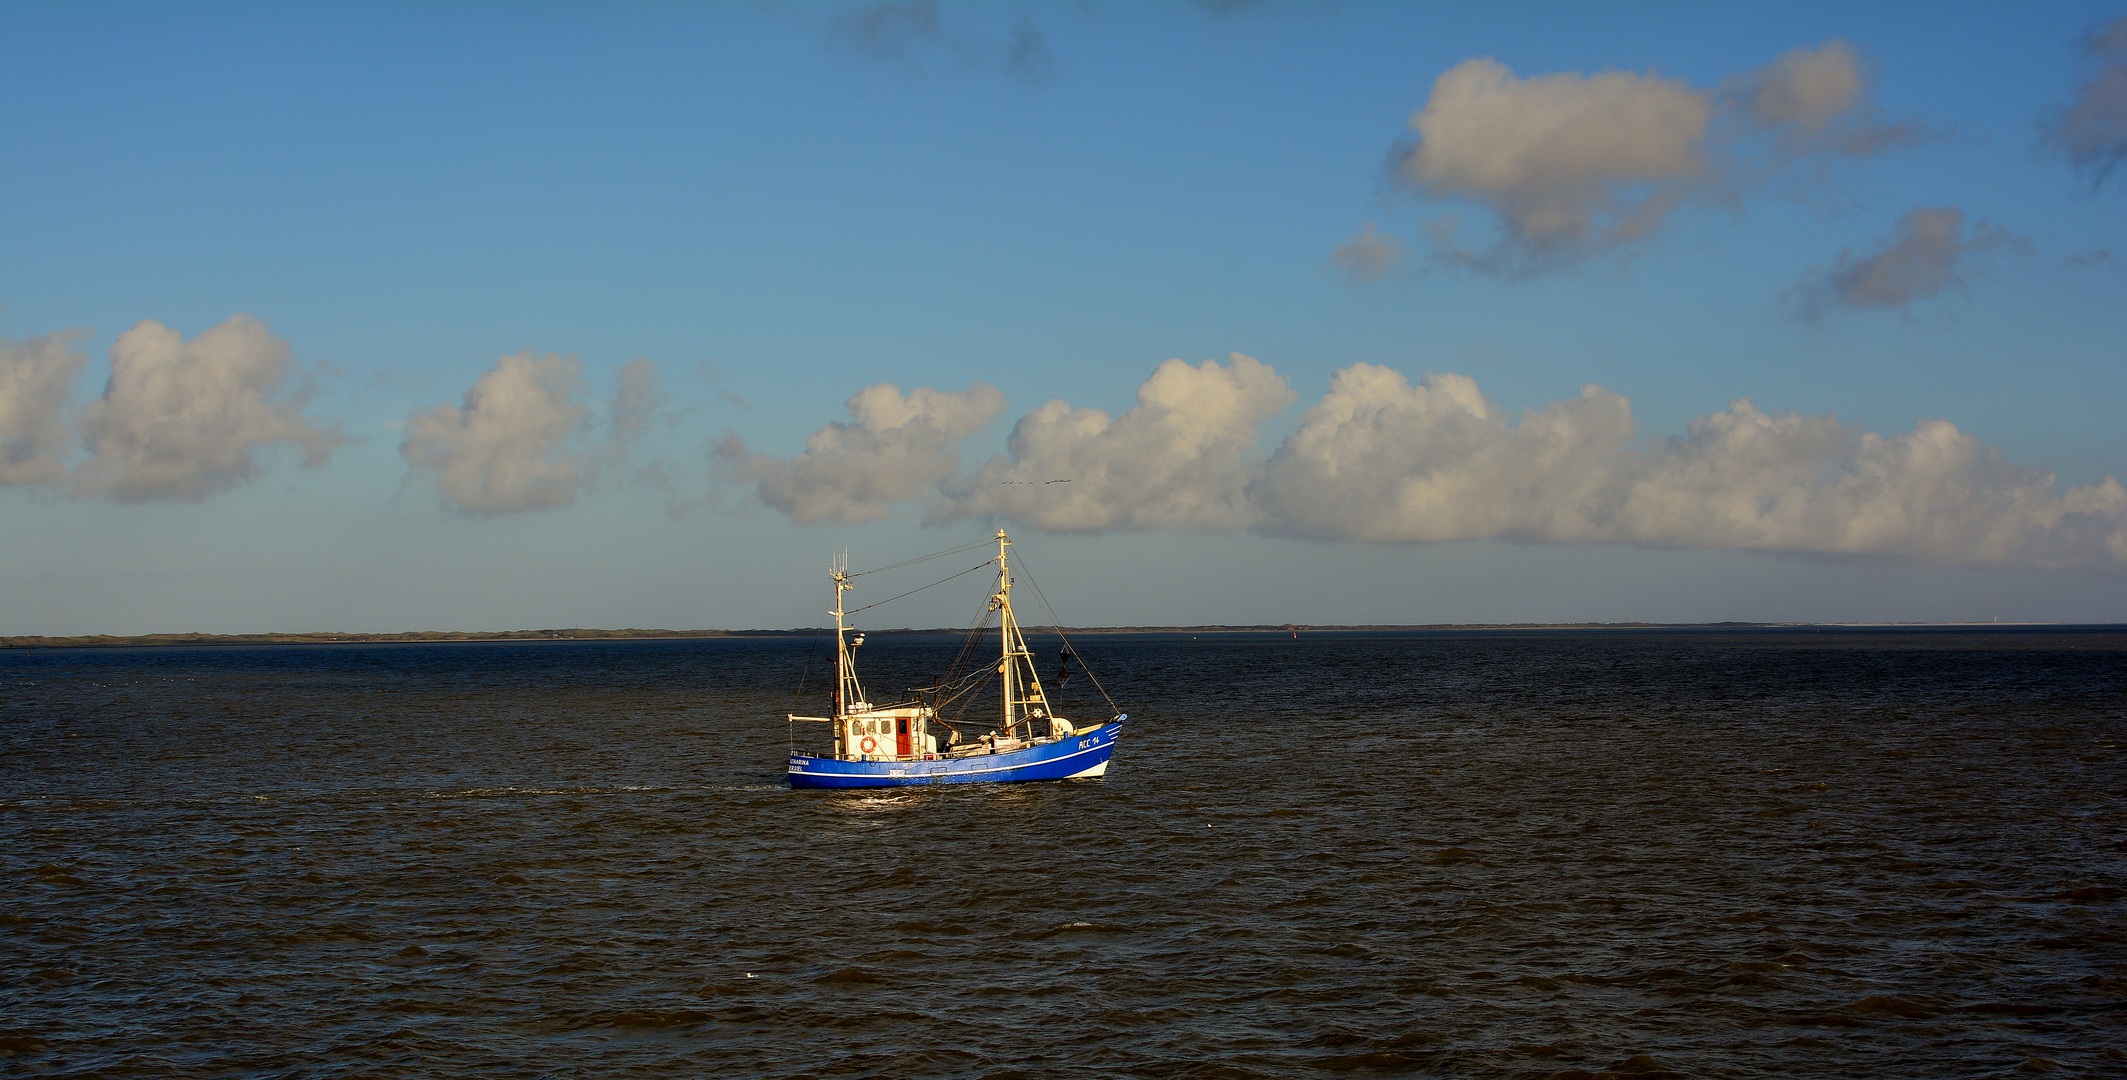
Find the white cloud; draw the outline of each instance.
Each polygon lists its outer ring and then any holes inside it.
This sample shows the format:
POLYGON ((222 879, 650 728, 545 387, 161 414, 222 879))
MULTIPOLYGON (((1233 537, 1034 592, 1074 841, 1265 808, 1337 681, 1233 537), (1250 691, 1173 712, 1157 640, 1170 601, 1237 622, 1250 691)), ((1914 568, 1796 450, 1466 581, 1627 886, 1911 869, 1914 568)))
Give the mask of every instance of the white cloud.
POLYGON ((336 424, 321 424, 303 415, 301 388, 283 386, 296 370, 289 344, 252 316, 239 314, 185 342, 177 331, 153 320, 143 320, 118 338, 110 351, 111 375, 101 399, 91 405, 79 425, 91 456, 77 474, 77 488, 85 493, 108 494, 122 502, 162 499, 201 500, 256 477, 263 471, 258 453, 285 442, 301 449, 304 467, 321 467, 346 439, 336 424))
POLYGON ((1656 546, 1720 547, 1873 557, 1930 563, 2127 568, 2127 491, 2111 478, 2055 494, 2055 475, 2005 463, 2001 455, 1945 420, 1922 421, 1911 433, 1888 437, 1847 427, 1831 416, 1768 415, 1739 400, 1729 410, 1696 420, 1688 437, 1668 440, 1635 467, 1632 488, 1616 517, 1616 538, 1656 546))
POLYGON ((882 383, 862 389, 845 404, 855 423, 835 423, 811 433, 803 452, 788 458, 751 454, 736 436, 728 436, 717 450, 720 466, 736 479, 753 485, 757 498, 804 524, 831 522, 851 525, 885 517, 893 504, 934 501, 938 482, 959 470, 958 444, 1005 408, 1003 394, 984 382, 956 394, 921 387, 904 396, 895 385, 882 383))
POLYGON ((1464 376, 1441 373, 1415 386, 1391 368, 1359 363, 1334 373, 1329 390, 1266 461, 1255 454, 1260 426, 1294 400, 1288 385, 1268 366, 1236 353, 1227 364, 1166 362, 1144 383, 1137 406, 1119 417, 1053 400, 1020 419, 1003 454, 970 475, 954 475, 951 445, 979 422, 905 431, 927 408, 889 387, 874 387, 850 402, 860 422, 823 428, 793 460, 735 455, 765 501, 804 523, 870 521, 895 502, 927 504, 933 525, 968 518, 1000 518, 1045 531, 1200 529, 1377 543, 1483 540, 1738 549, 1931 563, 2094 568, 2127 573, 2127 490, 2111 478, 2058 493, 2054 475, 2014 465, 1946 420, 1930 420, 1894 437, 1862 432, 1828 416, 1764 413, 1745 400, 1693 422, 1689 434, 1642 446, 1626 398, 1591 384, 1575 398, 1511 419, 1464 376), (874 393, 892 415, 869 421, 859 401, 874 393))
POLYGON ((1694 422, 1690 434, 1639 451, 1627 399, 1594 386, 1510 425, 1464 376, 1434 376, 1415 389, 1390 369, 1357 365, 1336 373, 1330 392, 1272 458, 1261 485, 1268 531, 1328 539, 1397 542, 1481 539, 1557 542, 1620 542, 1659 547, 1732 548, 1943 563, 2127 568, 2127 492, 2111 479, 2056 495, 2053 475, 2012 465, 1946 420, 1923 421, 1912 433, 1889 437, 1854 430, 1830 416, 1766 415, 1744 400, 1694 422))
POLYGON ((1576 400, 1554 405, 1513 427, 1468 377, 1436 374, 1414 388, 1396 370, 1359 363, 1334 373, 1329 391, 1276 451, 1256 486, 1267 532, 1328 539, 1399 543, 1497 537, 1541 542, 1600 539, 1602 509, 1617 500, 1622 473, 1618 459, 1634 435, 1627 401, 1591 385, 1576 400))
POLYGON ((1256 468, 1256 426, 1295 401, 1293 390, 1268 365, 1235 352, 1224 366, 1208 359, 1196 367, 1175 358, 1162 364, 1138 391, 1138 405, 1118 416, 1053 400, 1018 421, 1008 441, 1007 454, 990 459, 978 473, 950 484, 951 500, 936 507, 933 521, 965 517, 1005 517, 1050 531, 1095 532, 1111 529, 1152 530, 1170 528, 1229 529, 1253 525, 1255 516, 1243 493, 1256 468))
POLYGON ((1843 250, 1831 267, 1811 270, 1782 297, 1790 313, 1814 321, 1835 305, 1863 308, 1901 309, 1983 273, 1990 256, 2000 250, 2029 252, 2029 242, 1981 221, 1967 239, 1963 213, 1955 207, 1916 208, 1901 217, 1893 234, 1873 253, 1860 257, 1843 250))
POLYGON ((69 343, 82 335, 75 332, 56 332, 21 341, 0 340, 0 486, 56 484, 68 475, 61 455, 70 441, 70 434, 61 414, 76 374, 87 358, 69 343))
POLYGON ((1680 80, 1633 72, 1561 73, 1521 78, 1490 56, 1466 61, 1441 74, 1410 123, 1417 140, 1397 161, 1398 180, 1427 199, 1473 202, 1489 210, 1500 226, 1497 238, 1470 248, 1456 235, 1458 218, 1438 219, 1429 226, 1439 259, 1512 278, 1564 268, 1603 254, 1628 249, 1656 233, 1674 209, 1694 198, 1727 203, 1806 158, 1868 155, 1927 136, 1916 124, 1887 122, 1872 101, 1866 69, 1854 47, 1836 39, 1817 48, 1790 51, 1762 69, 1728 80, 1719 91, 1698 89, 1680 80))
POLYGON ((1565 73, 1522 79, 1490 57, 1465 61, 1438 77, 1426 104, 1410 121, 1420 140, 1399 166, 1403 180, 1434 199, 1465 198, 1484 204, 1496 213, 1508 234, 1500 247, 1470 261, 1490 269, 1535 269, 1643 236, 1708 168, 1702 145, 1711 106, 1708 96, 1679 81, 1625 72, 1565 73))
POLYGON ((589 409, 577 399, 584 392, 583 365, 575 355, 533 354, 530 350, 501 358, 466 391, 461 406, 444 405, 413 415, 400 451, 414 472, 429 472, 447 504, 463 513, 494 514, 566 505, 595 480, 596 462, 588 455, 571 449, 568 442, 586 422, 589 409))

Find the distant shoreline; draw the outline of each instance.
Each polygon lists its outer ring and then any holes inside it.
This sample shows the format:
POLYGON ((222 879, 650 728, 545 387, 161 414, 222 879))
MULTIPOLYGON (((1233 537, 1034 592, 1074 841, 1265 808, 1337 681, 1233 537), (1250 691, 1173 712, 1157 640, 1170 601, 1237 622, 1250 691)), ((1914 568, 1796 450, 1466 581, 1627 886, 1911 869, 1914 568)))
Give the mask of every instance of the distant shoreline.
MULTIPOLYGON (((831 628, 721 630, 603 629, 572 628, 491 632, 417 631, 394 633, 350 633, 328 632, 243 634, 172 633, 125 636, 106 635, 50 636, 27 635, 0 637, 0 649, 355 644, 516 643, 551 641, 635 641, 812 637, 829 635, 831 628)), ((1220 635, 1435 631, 1817 629, 1832 630, 1887 629, 2082 629, 2127 631, 2127 624, 1973 622, 1969 623, 1815 623, 1757 622, 1674 623, 1624 622, 1616 623, 1562 623, 1351 625, 1263 624, 1242 625, 1069 627, 1063 633, 1077 635, 1152 634, 1220 635)), ((965 634, 967 628, 869 628, 871 634, 965 634)), ((1028 627, 1030 632, 1043 633, 1049 628, 1028 627)))

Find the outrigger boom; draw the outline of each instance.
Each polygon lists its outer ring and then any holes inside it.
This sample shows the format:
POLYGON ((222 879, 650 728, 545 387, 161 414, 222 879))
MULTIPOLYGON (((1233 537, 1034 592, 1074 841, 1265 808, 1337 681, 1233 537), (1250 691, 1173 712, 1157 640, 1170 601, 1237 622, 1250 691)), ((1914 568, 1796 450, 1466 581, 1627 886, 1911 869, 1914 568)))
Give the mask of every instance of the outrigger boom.
MULTIPOLYGON (((860 631, 852 639, 843 595, 854 587, 845 561, 838 559, 831 569, 835 590, 836 673, 831 717, 790 716, 788 720, 832 723, 834 745, 830 756, 791 752, 787 773, 792 787, 872 787, 938 783, 1025 781, 1101 777, 1105 772, 1126 715, 1116 712, 1110 720, 1082 728, 1053 712, 1012 608, 1013 576, 1008 535, 1001 529, 996 536, 998 577, 986 611, 999 614, 1001 653, 995 672, 999 680, 1001 710, 995 730, 963 742, 960 728, 937 715, 948 688, 942 681, 931 699, 874 707, 858 679, 853 656, 865 639, 860 631)), ((1065 658, 1075 657, 1066 645, 1065 658)))

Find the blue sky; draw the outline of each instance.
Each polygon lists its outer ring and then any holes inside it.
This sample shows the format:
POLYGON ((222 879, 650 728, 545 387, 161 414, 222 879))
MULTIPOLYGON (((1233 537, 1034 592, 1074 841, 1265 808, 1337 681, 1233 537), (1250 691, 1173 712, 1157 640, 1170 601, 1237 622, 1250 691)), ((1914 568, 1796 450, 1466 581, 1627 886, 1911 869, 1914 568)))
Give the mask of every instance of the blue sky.
MULTIPOLYGON (((1788 620, 2127 620, 2127 506, 2107 479, 2127 474, 2127 177, 2119 176, 2127 8, 2114 5, 1635 5, 1175 4, 1 5, 0 129, 11 152, 0 197, 0 633, 792 626, 818 623, 830 551, 873 566, 1011 528, 1066 620, 1090 624, 1788 620)), ((924 594, 880 625, 956 625, 973 603, 924 594)))

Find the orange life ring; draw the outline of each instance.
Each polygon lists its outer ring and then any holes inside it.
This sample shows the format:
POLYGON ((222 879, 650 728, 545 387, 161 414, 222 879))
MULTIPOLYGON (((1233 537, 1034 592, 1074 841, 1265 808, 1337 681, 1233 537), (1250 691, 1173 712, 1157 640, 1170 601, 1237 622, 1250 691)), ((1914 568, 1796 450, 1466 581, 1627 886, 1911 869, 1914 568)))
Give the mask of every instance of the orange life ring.
POLYGON ((873 736, 867 735, 862 740, 860 745, 863 752, 868 754, 876 751, 877 743, 873 736))

